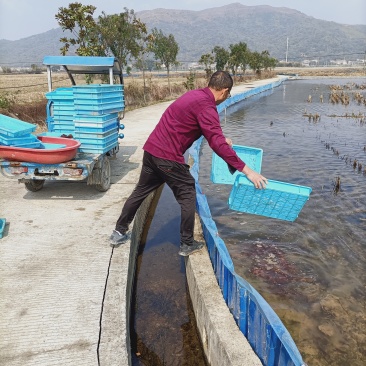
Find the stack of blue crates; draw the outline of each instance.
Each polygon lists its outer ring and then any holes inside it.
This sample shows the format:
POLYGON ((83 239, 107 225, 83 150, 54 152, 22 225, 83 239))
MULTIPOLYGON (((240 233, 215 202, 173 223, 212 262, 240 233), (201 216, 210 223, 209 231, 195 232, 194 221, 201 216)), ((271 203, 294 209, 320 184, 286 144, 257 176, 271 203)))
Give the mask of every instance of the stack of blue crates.
POLYGON ((35 131, 36 126, 30 123, 26 122, 0 114, 0 145, 24 148, 39 148, 43 146, 40 140, 38 140, 36 136, 31 133, 35 131))
POLYGON ((46 95, 46 96, 53 105, 53 115, 47 120, 50 131, 62 134, 72 134, 75 139, 82 142, 78 152, 93 153, 105 153, 112 149, 118 145, 118 131, 119 133, 118 113, 124 111, 123 85, 95 84, 87 85, 76 85, 71 88, 60 88, 46 95))
POLYGON ((82 85, 73 87, 75 110, 75 138, 81 142, 80 151, 92 153, 104 153, 114 148, 118 143, 118 113, 124 110, 123 85, 116 85, 98 84, 96 85, 82 85))
POLYGON ((59 88, 54 91, 50 92, 45 95, 48 100, 47 111, 47 121, 49 130, 59 134, 66 134, 66 135, 74 133, 74 125, 73 121, 74 113, 74 105, 73 92, 72 88, 59 88))

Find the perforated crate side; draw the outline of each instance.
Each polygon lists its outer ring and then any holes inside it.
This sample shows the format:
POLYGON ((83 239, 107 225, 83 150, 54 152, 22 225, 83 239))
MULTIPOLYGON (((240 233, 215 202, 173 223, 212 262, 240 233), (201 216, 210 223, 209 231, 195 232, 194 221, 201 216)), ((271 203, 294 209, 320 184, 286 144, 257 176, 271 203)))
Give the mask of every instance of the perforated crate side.
POLYGON ((309 198, 311 191, 310 187, 295 185, 288 183, 270 180, 269 179, 266 189, 256 189, 252 183, 243 175, 237 177, 229 197, 229 205, 230 209, 251 214, 259 215, 278 219, 282 220, 293 221, 297 218, 304 205, 309 198))
POLYGON ((116 84, 112 85, 108 84, 88 84, 86 85, 76 85, 71 88, 73 88, 73 92, 77 94, 97 93, 116 92, 121 92, 124 90, 124 86, 120 84, 116 84))
POLYGON ((16 137, 27 135, 32 132, 36 130, 36 125, 26 122, 10 117, 0 114, 0 132, 3 136, 16 137))

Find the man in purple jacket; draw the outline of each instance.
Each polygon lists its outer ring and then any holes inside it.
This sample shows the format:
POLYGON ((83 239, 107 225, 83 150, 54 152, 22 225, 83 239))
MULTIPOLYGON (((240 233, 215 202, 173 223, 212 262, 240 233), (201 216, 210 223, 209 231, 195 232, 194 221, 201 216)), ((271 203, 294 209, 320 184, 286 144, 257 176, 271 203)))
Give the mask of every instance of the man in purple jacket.
POLYGON ((224 71, 217 71, 212 76, 206 88, 189 91, 179 98, 168 107, 143 147, 144 152, 142 168, 139 181, 131 195, 125 203, 110 239, 111 245, 119 245, 130 239, 127 233, 129 226, 142 202, 150 193, 165 183, 171 188, 175 197, 181 208, 180 245, 179 255, 187 256, 202 249, 204 244, 193 240, 196 201, 195 182, 189 171, 189 166, 185 163, 184 154, 194 141, 203 135, 212 149, 233 168, 244 173, 248 179, 252 181, 256 188, 263 189, 267 183, 267 179, 251 169, 240 159, 232 148, 231 140, 225 138, 222 131, 216 106, 223 102, 229 97, 233 82, 230 74, 224 71))

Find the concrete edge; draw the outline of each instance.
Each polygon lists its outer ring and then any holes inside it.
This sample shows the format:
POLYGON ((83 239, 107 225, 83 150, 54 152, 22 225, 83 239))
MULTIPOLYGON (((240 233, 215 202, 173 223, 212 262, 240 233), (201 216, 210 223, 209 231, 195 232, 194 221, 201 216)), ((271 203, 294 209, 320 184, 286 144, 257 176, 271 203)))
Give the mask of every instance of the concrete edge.
POLYGON ((101 366, 124 365, 131 365, 132 361, 131 356, 130 327, 130 315, 137 256, 140 242, 144 241, 144 237, 151 221, 152 209, 159 199, 162 187, 149 195, 144 201, 137 212, 134 220, 132 224, 131 237, 130 241, 120 246, 112 249, 108 280, 106 284, 104 305, 103 309, 99 350, 99 360, 98 364, 101 366))
MULTIPOLYGON (((212 265, 206 247, 205 249, 186 258, 186 274, 190 294, 196 319, 197 326, 201 339, 206 357, 210 366, 224 366, 228 365, 235 366, 261 366, 262 364, 258 357, 253 350, 248 341, 238 327, 225 302, 213 271, 212 265)), ((197 214, 196 213, 195 234, 196 240, 203 240, 201 225, 197 214)))

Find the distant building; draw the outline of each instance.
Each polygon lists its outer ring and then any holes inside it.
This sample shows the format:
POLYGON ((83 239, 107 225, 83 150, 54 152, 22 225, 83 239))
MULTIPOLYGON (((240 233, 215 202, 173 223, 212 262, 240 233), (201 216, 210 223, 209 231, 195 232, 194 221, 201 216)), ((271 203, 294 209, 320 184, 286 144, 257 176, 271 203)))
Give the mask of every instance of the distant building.
POLYGON ((344 66, 348 65, 348 62, 344 59, 340 60, 330 60, 330 64, 338 66, 344 66))

